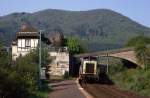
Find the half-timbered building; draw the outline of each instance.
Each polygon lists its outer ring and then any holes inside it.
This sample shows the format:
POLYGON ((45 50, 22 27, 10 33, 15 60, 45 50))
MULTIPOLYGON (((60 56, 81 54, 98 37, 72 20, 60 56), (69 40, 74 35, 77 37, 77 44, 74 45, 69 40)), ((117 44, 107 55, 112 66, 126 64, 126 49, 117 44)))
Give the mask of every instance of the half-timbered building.
POLYGON ((38 39, 39 35, 36 29, 31 26, 23 25, 20 30, 20 31, 16 33, 16 37, 15 41, 12 42, 12 59, 15 60, 20 56, 23 56, 30 52, 32 49, 36 49, 36 48, 38 44, 38 39))

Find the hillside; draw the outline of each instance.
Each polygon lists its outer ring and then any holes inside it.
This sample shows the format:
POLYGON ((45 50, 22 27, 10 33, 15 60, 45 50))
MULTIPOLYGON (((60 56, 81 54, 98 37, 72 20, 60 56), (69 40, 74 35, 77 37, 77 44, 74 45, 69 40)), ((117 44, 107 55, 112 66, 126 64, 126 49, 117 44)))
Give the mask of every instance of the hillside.
POLYGON ((76 36, 83 40, 84 42, 89 44, 88 46, 90 50, 94 51, 107 49, 114 48, 123 47, 123 46, 127 41, 127 40, 131 38, 139 35, 143 35, 150 36, 150 29, 139 24, 125 16, 122 15, 116 12, 106 9, 101 9, 86 11, 67 11, 59 10, 47 9, 49 10, 45 10, 33 13, 24 13, 26 12, 18 13, 14 13, 6 16, 0 17, 0 38, 6 45, 10 45, 11 41, 15 38, 15 34, 19 29, 20 26, 25 23, 30 24, 38 28, 39 29, 45 29, 49 34, 56 30, 63 32, 65 36, 76 36))

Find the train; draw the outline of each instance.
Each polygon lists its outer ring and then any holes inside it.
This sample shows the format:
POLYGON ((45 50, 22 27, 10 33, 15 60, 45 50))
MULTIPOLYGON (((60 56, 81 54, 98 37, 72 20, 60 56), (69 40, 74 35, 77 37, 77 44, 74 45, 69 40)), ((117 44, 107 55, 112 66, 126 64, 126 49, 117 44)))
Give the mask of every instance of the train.
POLYGON ((99 81, 100 68, 98 62, 97 57, 92 56, 89 56, 81 58, 81 64, 79 68, 79 82, 84 81, 88 82, 91 81, 99 81))

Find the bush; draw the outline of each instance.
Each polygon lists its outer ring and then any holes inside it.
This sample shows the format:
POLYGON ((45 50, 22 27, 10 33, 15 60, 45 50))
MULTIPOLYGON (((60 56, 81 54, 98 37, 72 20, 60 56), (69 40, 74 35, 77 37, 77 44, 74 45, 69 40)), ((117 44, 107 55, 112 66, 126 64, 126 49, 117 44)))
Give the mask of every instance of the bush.
MULTIPOLYGON (((42 89, 38 89, 38 55, 37 51, 32 51, 26 55, 17 59, 17 61, 12 65, 11 66, 9 55, 5 52, 0 51, 0 94, 0 98, 28 98, 31 96, 36 96, 30 98, 47 98, 49 89, 48 91, 42 89)), ((42 52, 42 57, 44 57, 44 59, 42 63, 44 62, 45 66, 48 62, 47 56, 48 57, 47 51, 42 52)), ((0 50, 1 50, 1 44, 0 46, 0 50)), ((42 87, 45 88, 46 86, 42 87)))
POLYGON ((69 77, 69 72, 67 71, 65 71, 64 75, 64 79, 68 79, 69 77))
POLYGON ((28 86, 29 88, 28 84, 28 81, 26 80, 22 77, 15 71, 11 71, 4 69, 0 69, 0 79, 1 77, 0 86, 0 91, 1 95, 0 93, 1 97, 0 98, 25 98, 29 95, 28 86))
POLYGON ((68 48, 69 52, 71 55, 76 54, 82 53, 85 52, 86 48, 82 46, 85 46, 85 44, 83 44, 83 42, 77 38, 75 37, 70 37, 66 40, 66 44, 68 48))
POLYGON ((36 57, 34 52, 30 52, 32 53, 25 55, 27 56, 22 57, 17 60, 16 65, 11 66, 7 67, 0 67, 0 98, 26 98, 31 94, 35 94, 35 93, 37 90, 37 73, 38 73, 37 71, 38 65, 35 58, 36 57))
POLYGON ((113 75, 113 81, 122 88, 124 89, 131 90, 132 90, 141 94, 144 95, 150 96, 149 92, 147 91, 150 91, 150 70, 146 70, 146 71, 142 69, 130 69, 128 70, 124 70, 124 71, 119 73, 115 75, 113 75))
POLYGON ((127 46, 132 47, 136 48, 135 49, 137 59, 139 64, 144 65, 146 69, 150 67, 148 66, 150 63, 150 58, 149 60, 150 55, 150 51, 149 47, 146 46, 149 44, 150 44, 150 38, 149 37, 141 36, 137 36, 139 37, 135 37, 129 40, 127 44, 127 46))
POLYGON ((125 70, 125 68, 121 59, 110 57, 109 58, 109 66, 110 64, 109 69, 109 74, 112 75, 113 75, 124 70, 125 70))
POLYGON ((37 60, 38 61, 36 56, 37 56, 35 52, 33 51, 31 52, 25 56, 18 59, 18 61, 16 63, 15 69, 20 76, 21 76, 24 81, 27 81, 27 89, 28 87, 27 91, 31 93, 33 93, 37 90, 38 86, 37 88, 38 82, 38 64, 37 60))
POLYGON ((145 36, 136 36, 138 37, 134 37, 129 40, 126 45, 126 46, 131 47, 138 45, 142 43, 146 44, 150 44, 150 38, 145 36))
POLYGON ((132 90, 139 93, 143 95, 150 96, 150 66, 150 59, 149 61, 150 53, 150 49, 145 45, 150 44, 150 38, 141 36, 138 37, 136 37, 130 40, 129 41, 127 45, 127 46, 131 47, 131 46, 135 48, 136 56, 138 60, 139 64, 143 65, 147 65, 145 67, 146 70, 140 68, 123 70, 122 69, 119 65, 113 66, 110 67, 111 77, 115 83, 121 87, 121 88, 129 90, 132 90))

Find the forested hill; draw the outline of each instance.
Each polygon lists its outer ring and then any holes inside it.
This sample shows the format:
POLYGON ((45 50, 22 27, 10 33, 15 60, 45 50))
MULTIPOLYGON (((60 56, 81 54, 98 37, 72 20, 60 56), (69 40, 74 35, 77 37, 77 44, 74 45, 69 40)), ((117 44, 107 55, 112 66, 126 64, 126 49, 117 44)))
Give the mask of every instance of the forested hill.
POLYGON ((20 26, 25 23, 28 24, 32 25, 38 28, 39 29, 44 29, 49 33, 51 33, 57 30, 64 33, 64 35, 69 36, 76 36, 83 40, 85 42, 90 44, 88 45, 90 50, 100 50, 112 48, 122 47, 127 41, 129 39, 132 37, 140 35, 144 35, 149 36, 150 34, 150 28, 148 28, 139 24, 125 16, 122 15, 116 12, 106 9, 101 9, 86 11, 65 11, 61 10, 47 9, 49 10, 45 10, 33 13, 24 13, 26 12, 18 13, 13 13, 9 15, 0 17, 0 39, 4 41, 6 45, 10 45, 11 41, 15 38, 15 34, 19 29, 20 26))

